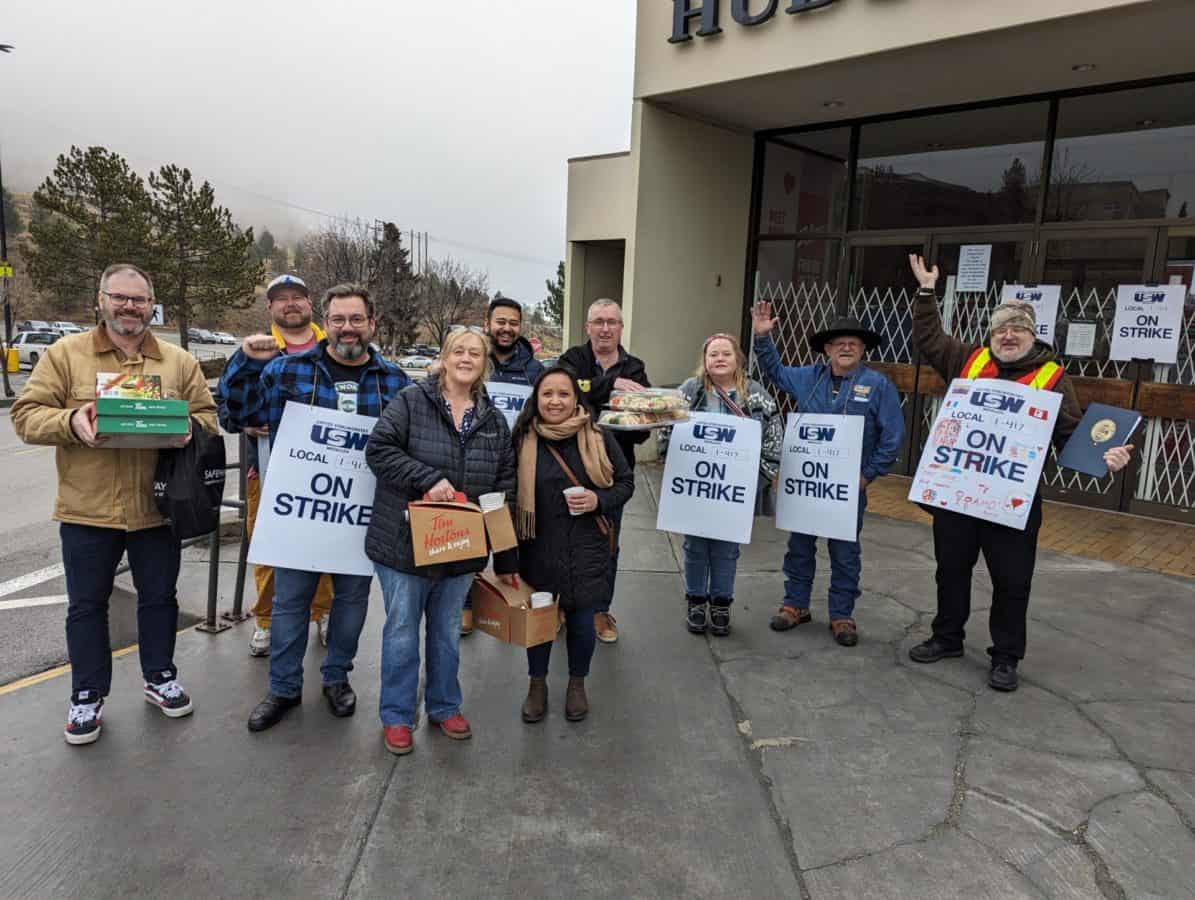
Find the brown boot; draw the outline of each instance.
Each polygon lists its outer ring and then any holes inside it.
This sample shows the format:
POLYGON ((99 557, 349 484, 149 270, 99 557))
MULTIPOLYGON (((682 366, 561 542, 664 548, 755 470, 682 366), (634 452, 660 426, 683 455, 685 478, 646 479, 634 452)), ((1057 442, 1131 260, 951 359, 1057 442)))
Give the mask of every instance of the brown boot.
POLYGON ((548 694, 545 677, 531 677, 528 694, 521 711, 522 719, 524 723, 535 723, 541 721, 546 714, 548 694))
POLYGON ((470 635, 474 630, 474 619, 472 609, 463 609, 462 614, 460 631, 461 637, 470 635))
POLYGON ((566 720, 575 722, 583 720, 587 715, 589 710, 585 687, 585 679, 581 677, 570 677, 566 694, 565 707, 566 720))

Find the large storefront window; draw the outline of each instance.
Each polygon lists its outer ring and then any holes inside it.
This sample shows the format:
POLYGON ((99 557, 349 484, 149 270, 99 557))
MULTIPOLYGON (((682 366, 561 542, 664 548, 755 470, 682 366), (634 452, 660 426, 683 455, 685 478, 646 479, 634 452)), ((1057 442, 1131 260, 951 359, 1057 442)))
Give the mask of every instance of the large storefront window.
POLYGON ((846 202, 847 167, 850 145, 850 129, 840 128, 797 135, 770 141, 766 145, 759 230, 762 235, 791 234, 812 231, 837 231, 842 227, 846 202))
POLYGON ((810 287, 835 286, 837 279, 841 242, 837 240, 817 239, 813 240, 778 240, 760 241, 757 264, 761 286, 785 286, 789 285, 810 287))
POLYGON ((1051 221, 1086 221, 1186 217, 1195 211, 1195 83, 1184 83, 1065 99, 1061 101, 1051 172, 1047 219, 1051 221))
POLYGON ((935 228, 1026 223, 1035 219, 1049 106, 1041 102, 906 119, 864 125, 861 132, 854 227, 862 229, 935 228))

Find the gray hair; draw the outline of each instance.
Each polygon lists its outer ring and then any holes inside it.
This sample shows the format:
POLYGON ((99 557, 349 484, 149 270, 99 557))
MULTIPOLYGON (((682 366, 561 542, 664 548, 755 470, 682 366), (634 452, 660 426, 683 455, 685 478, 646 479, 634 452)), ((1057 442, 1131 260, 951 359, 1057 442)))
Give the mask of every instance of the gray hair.
POLYGON ((587 322, 591 319, 593 311, 597 308, 604 307, 613 307, 618 311, 620 324, 623 320, 620 304, 615 300, 608 298, 599 298, 591 303, 587 310, 587 322))
POLYGON ((375 304, 366 285, 354 282, 345 282, 333 286, 324 293, 322 300, 322 315, 326 320, 331 302, 335 299, 351 297, 360 297, 364 302, 366 308, 367 318, 375 319, 375 304))
POLYGON ((102 273, 99 280, 99 292, 106 292, 109 279, 115 275, 125 273, 131 274, 141 278, 146 284, 149 290, 149 296, 152 300, 155 296, 153 284, 151 279, 147 272, 132 263, 120 262, 108 266, 102 273))

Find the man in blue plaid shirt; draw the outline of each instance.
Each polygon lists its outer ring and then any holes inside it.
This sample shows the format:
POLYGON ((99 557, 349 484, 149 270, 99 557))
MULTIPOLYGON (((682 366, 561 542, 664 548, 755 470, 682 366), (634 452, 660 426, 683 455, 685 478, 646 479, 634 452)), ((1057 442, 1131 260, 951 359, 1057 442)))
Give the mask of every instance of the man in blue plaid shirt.
MULTIPOLYGON (((344 283, 328 290, 323 297, 323 315, 327 336, 315 348, 299 354, 279 356, 276 340, 267 335, 249 336, 223 376, 228 417, 238 427, 268 426, 272 446, 287 401, 376 417, 409 381, 406 375, 369 346, 376 329, 375 307, 365 286, 344 283)), ((250 732, 272 728, 291 707, 300 704, 310 608, 321 573, 278 567, 275 571, 275 594, 270 641, 270 691, 252 712, 248 724, 250 732)), ((334 596, 329 624, 327 657, 321 668, 324 692, 334 716, 351 716, 357 700, 348 680, 366 616, 371 577, 333 573, 334 596)))

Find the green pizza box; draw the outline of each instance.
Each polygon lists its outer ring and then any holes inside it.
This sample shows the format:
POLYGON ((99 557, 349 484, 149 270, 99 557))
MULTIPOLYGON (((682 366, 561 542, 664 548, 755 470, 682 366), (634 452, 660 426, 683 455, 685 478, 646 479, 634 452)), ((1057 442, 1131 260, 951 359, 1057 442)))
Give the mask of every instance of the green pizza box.
POLYGON ((182 400, 142 399, 126 397, 108 397, 100 396, 96 402, 97 416, 130 418, 151 417, 181 417, 185 418, 189 416, 189 402, 182 400))
POLYGON ((96 433, 104 435, 119 435, 128 434, 173 436, 187 434, 190 429, 189 419, 185 417, 98 415, 96 421, 96 433))

